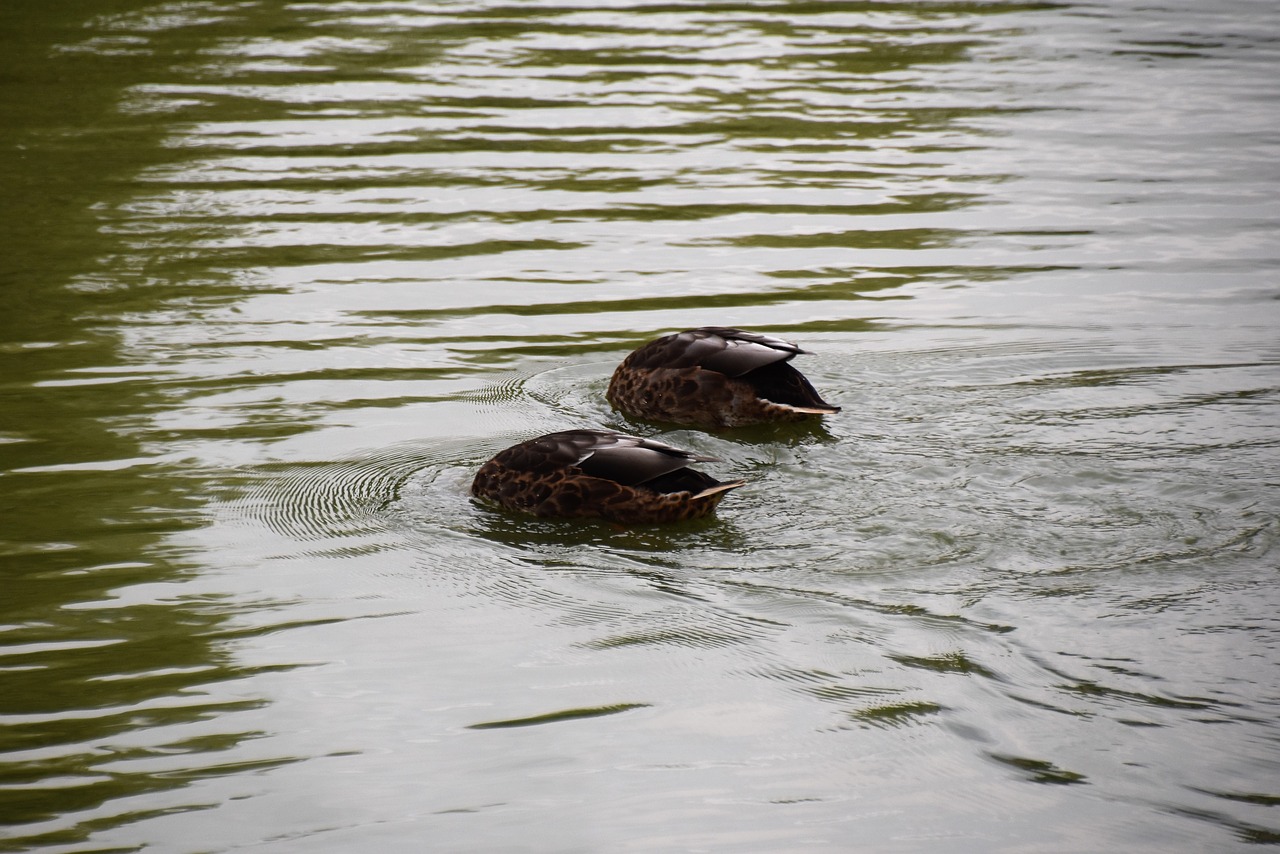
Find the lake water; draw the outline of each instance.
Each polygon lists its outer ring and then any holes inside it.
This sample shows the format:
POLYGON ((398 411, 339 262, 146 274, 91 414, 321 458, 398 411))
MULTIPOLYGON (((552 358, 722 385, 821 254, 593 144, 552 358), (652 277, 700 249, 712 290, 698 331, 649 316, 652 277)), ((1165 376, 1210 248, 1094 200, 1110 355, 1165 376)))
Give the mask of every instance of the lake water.
POLYGON ((0 851, 933 852, 1250 851, 1280 843, 1280 7, 1270 1, 503 3, 418 1, 10 3, 0 10, 3 415, 0 430, 4 611, 0 669, 0 851), (706 471, 749 481, 704 522, 637 528, 523 518, 473 504, 466 491, 476 468, 502 446, 573 426, 623 429, 723 458, 706 471), (811 352, 796 363, 842 413, 821 423, 705 432, 628 421, 603 400, 613 365, 645 339, 698 325, 732 325, 793 338, 811 352))

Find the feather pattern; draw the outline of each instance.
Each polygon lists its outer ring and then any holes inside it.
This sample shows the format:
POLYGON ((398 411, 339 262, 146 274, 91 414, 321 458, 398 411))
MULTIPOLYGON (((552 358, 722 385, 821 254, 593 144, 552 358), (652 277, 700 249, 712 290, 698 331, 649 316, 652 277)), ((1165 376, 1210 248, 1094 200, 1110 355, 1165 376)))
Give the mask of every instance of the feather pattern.
POLYGON ((509 509, 552 517, 598 517, 621 523, 647 523, 699 518, 709 515, 727 492, 744 484, 742 480, 722 482, 688 466, 695 462, 719 462, 716 458, 685 451, 657 441, 607 431, 571 430, 538 437, 505 449, 481 467, 472 484, 473 495, 509 509))
POLYGON ((805 377, 789 363, 796 355, 806 353, 798 345, 772 336, 725 327, 703 327, 661 337, 632 352, 615 370, 606 397, 621 412, 642 419, 715 428, 773 421, 793 421, 839 412, 840 408, 824 401, 805 377))

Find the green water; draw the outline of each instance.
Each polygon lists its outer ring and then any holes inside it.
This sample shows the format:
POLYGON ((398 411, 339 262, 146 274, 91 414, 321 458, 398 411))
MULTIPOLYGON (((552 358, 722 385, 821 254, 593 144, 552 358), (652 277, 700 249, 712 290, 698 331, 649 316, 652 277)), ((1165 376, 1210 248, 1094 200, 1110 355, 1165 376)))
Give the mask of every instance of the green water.
POLYGON ((396 850, 557 851, 1231 851, 1276 843, 1280 389, 1276 49, 1280 18, 1267 4, 731 3, 589 6, 372 3, 7 3, 0 11, 0 288, 3 645, 0 660, 0 849, 65 851, 396 850), (477 466, 510 442, 573 426, 629 430, 721 458, 713 474, 747 479, 711 520, 656 529, 527 519, 473 505, 465 491, 477 466), (706 432, 628 421, 603 400, 610 371, 630 349, 659 333, 716 323, 792 337, 810 351, 796 363, 841 413, 817 425, 706 432))

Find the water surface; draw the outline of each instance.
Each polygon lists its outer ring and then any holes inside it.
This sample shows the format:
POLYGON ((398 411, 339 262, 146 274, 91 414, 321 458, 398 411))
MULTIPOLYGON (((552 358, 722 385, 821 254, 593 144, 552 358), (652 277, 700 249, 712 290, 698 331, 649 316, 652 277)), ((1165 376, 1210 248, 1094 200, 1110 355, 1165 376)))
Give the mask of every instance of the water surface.
POLYGON ((526 851, 1233 851, 1279 842, 1280 597, 1276 594, 1280 431, 1277 61, 1280 15, 1266 2, 581 4, 398 3, 118 3, 13 4, 0 11, 4 260, 2 445, 4 599, 0 800, 9 850, 526 851), (711 473, 748 479, 711 520, 657 529, 525 519, 473 504, 465 493, 476 467, 503 446, 541 432, 583 426, 635 431, 724 459, 711 473), (614 364, 648 337, 703 324, 729 324, 795 338, 811 352, 797 363, 842 413, 819 424, 701 432, 627 420, 602 397, 614 364))

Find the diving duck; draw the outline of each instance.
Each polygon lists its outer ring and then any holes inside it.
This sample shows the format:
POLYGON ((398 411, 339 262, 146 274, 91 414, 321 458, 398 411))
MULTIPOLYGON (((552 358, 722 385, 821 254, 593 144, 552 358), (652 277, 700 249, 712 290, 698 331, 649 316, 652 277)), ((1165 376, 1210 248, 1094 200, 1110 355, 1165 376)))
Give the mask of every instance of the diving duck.
POLYGON ((711 428, 730 427, 774 421, 800 421, 812 416, 838 413, 841 408, 824 402, 806 378, 788 362, 805 351, 796 345, 775 337, 722 327, 704 327, 660 337, 632 352, 615 370, 606 394, 611 404, 625 414, 642 419, 711 428))
POLYGON ((700 471, 687 467, 693 462, 720 462, 717 458, 688 452, 653 440, 606 431, 572 430, 545 435, 513 446, 497 454, 480 468, 471 487, 472 494, 509 509, 547 517, 598 517, 618 523, 658 523, 701 518, 710 514, 728 491, 744 485, 744 480, 721 482, 700 471))

